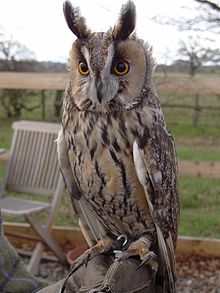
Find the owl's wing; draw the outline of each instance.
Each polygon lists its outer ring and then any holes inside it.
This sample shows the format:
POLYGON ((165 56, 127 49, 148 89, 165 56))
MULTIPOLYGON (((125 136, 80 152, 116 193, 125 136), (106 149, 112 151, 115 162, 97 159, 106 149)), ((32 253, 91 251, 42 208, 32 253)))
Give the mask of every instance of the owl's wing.
POLYGON ((91 246, 98 242, 100 238, 100 229, 95 218, 84 199, 81 195, 81 193, 75 181, 74 175, 73 175, 69 160, 66 142, 64 136, 62 127, 59 132, 57 140, 57 144, 58 160, 60 168, 62 174, 68 190, 70 194, 73 206, 74 209, 79 218, 79 224, 87 243, 91 246))
POLYGON ((135 140, 133 147, 133 155, 136 172, 140 182, 144 189, 151 216, 155 225, 159 252, 162 270, 162 274, 168 277, 168 286, 171 292, 175 292, 175 266, 174 247, 176 246, 177 230, 179 214, 178 192, 177 189, 177 167, 175 149, 173 141, 165 126, 160 124, 155 124, 153 127, 145 129, 144 134, 137 142, 135 140))

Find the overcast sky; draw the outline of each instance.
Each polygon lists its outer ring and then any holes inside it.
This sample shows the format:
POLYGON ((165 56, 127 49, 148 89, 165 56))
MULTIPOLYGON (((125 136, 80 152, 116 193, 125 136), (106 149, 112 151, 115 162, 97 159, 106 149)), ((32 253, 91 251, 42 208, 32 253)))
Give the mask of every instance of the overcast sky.
MULTIPOLYGON (((41 60, 65 61, 68 57, 72 41, 76 38, 68 28, 64 20, 62 8, 63 0, 0 0, 0 31, 4 32, 7 36, 13 35, 14 39, 19 41, 35 52, 36 58, 41 60)), ((154 55, 159 62, 166 61, 163 54, 167 51, 169 56, 174 56, 177 46, 179 40, 185 38, 186 33, 181 33, 174 27, 163 25, 159 25, 149 19, 158 15, 166 15, 173 18, 181 18, 185 15, 192 16, 196 14, 195 7, 198 5, 192 0, 134 0, 137 10, 137 34, 148 41, 154 47, 154 55)), ((80 6, 82 15, 86 17, 87 23, 93 31, 104 31, 114 24, 118 16, 121 6, 126 0, 75 0, 71 2, 76 6, 80 6)))

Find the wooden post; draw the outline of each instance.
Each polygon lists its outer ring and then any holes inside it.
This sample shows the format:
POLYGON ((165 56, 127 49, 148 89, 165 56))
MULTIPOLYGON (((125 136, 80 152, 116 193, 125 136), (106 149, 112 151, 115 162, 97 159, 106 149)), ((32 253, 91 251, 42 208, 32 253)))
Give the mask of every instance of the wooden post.
POLYGON ((45 101, 46 97, 45 94, 45 90, 41 90, 41 97, 42 111, 42 120, 45 120, 45 101))
POLYGON ((201 108, 199 102, 200 98, 199 100, 199 95, 198 92, 195 96, 195 103, 193 117, 193 125, 194 127, 198 127, 199 119, 201 108))
POLYGON ((61 90, 57 90, 56 92, 54 106, 54 116, 55 118, 59 118, 61 117, 62 101, 63 91, 61 90))

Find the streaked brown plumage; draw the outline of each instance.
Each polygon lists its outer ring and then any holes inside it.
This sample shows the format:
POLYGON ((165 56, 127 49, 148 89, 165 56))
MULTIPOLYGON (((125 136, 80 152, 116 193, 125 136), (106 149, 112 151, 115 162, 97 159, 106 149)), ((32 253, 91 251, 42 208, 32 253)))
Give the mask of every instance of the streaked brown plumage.
MULTIPOLYGON (((78 38, 73 44, 70 56, 70 78, 65 94, 62 127, 58 139, 58 153, 60 165, 69 190, 72 197, 83 202, 84 208, 97 220, 102 238, 109 237, 113 242, 121 235, 127 239, 130 245, 122 253, 116 250, 116 256, 120 259, 134 255, 139 254, 141 259, 150 263, 148 254, 150 250, 155 252, 158 256, 158 273, 172 275, 164 278, 164 288, 169 292, 175 292, 173 246, 176 246, 179 212, 177 184, 177 166, 174 142, 165 124, 159 101, 152 82, 152 74, 154 67, 154 63, 149 46, 132 33, 135 27, 135 5, 130 1, 122 7, 121 14, 115 27, 104 33, 93 33, 87 28, 84 20, 67 0, 64 4, 64 13, 69 27, 78 38)), ((110 249, 102 245, 100 251, 110 249)))

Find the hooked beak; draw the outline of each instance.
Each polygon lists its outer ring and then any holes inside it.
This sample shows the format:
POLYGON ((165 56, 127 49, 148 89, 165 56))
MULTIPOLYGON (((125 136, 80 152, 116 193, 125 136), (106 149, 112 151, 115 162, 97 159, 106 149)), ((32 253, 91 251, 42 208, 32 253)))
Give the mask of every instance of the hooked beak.
POLYGON ((101 104, 103 96, 103 82, 100 80, 98 80, 96 84, 97 98, 100 104, 101 104))

